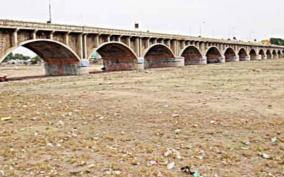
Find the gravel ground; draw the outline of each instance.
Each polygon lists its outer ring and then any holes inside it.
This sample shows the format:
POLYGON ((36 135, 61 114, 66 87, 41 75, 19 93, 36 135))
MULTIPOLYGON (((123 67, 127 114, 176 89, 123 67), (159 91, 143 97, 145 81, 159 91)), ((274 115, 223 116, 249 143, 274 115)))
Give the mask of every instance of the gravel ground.
POLYGON ((81 76, 45 78, 11 82, 0 83, 0 176, 22 177, 73 176, 99 177, 104 176, 138 177, 142 176, 167 177, 175 176, 179 177, 194 176, 181 171, 181 167, 189 166, 193 172, 198 171, 203 177, 264 177, 271 176, 284 177, 284 59, 260 61, 231 63, 199 66, 189 66, 181 68, 168 68, 148 70, 141 72, 136 71, 107 73, 81 76))

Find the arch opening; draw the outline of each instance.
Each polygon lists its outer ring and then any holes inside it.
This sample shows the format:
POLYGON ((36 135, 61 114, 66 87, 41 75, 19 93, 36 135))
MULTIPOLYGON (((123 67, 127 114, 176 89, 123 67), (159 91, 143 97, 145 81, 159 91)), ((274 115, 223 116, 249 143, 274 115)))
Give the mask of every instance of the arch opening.
POLYGON ((168 67, 173 66, 173 64, 175 61, 175 56, 171 50, 166 46, 161 44, 159 44, 151 47, 147 50, 144 56, 145 64, 145 68, 155 68, 168 67))
POLYGON ((259 52, 259 54, 261 57, 261 59, 265 59, 265 54, 263 49, 262 48, 259 52))
POLYGON ((225 56, 225 61, 227 62, 231 62, 236 61, 236 56, 235 52, 232 48, 228 48, 228 50, 227 48, 224 54, 225 56))
POLYGON ((37 54, 30 50, 24 47, 18 47, 16 48, 10 52, 8 54, 3 60, 0 64, 0 77, 1 77, 5 76, 9 78, 20 77, 44 76, 44 72, 43 61, 37 54))
POLYGON ((277 57, 277 52, 274 50, 273 49, 272 56, 273 54, 273 59, 276 59, 277 57))
POLYGON ((196 64, 200 64, 202 62, 203 58, 201 53, 198 48, 197 48, 193 46, 190 46, 186 48, 185 49, 182 53, 181 56, 184 57, 185 61, 185 65, 196 64))
POLYGON ((252 48, 249 54, 250 56, 250 60, 257 60, 257 54, 255 50, 253 49, 252 48))
POLYGON ((267 50, 266 55, 267 55, 267 59, 272 59, 272 55, 270 50, 267 50))
MULTIPOLYGON (((33 40, 24 42, 18 45, 20 46, 28 49, 35 53, 37 56, 41 58, 44 62, 45 75, 75 75, 79 73, 78 64, 79 66, 80 60, 80 59, 75 52, 74 52, 67 46, 59 42, 51 40, 45 39, 41 39, 37 40, 33 40)), ((10 53, 16 49, 17 48, 13 48, 9 50, 9 52, 2 58, 2 62, 10 53)))
POLYGON ((207 51, 206 56, 208 65, 209 64, 217 63, 221 63, 222 61, 222 56, 219 50, 215 47, 212 47, 207 51))
POLYGON ((94 53, 96 53, 98 57, 99 59, 100 57, 102 67, 100 69, 103 71, 123 71, 132 70, 136 69, 136 65, 138 59, 134 52, 127 46, 119 42, 109 42, 111 43, 107 43, 103 44, 96 49, 94 53))
POLYGON ((282 57, 280 49, 277 53, 279 58, 283 58, 282 57))
POLYGON ((247 57, 248 57, 246 50, 244 48, 240 49, 240 51, 238 53, 240 61, 247 61, 247 57))

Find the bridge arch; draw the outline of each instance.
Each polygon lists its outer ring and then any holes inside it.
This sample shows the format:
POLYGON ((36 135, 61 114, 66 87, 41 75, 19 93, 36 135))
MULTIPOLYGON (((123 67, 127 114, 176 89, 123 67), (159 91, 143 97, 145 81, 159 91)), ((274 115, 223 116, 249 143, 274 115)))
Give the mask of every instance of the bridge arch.
POLYGON ((267 55, 267 59, 272 59, 272 54, 270 50, 267 50, 266 55, 267 55))
POLYGON ((250 56, 250 60, 257 60, 257 54, 255 49, 251 49, 249 54, 250 56))
POLYGON ((207 50, 206 54, 207 62, 208 64, 217 63, 222 63, 222 57, 221 53, 219 49, 215 47, 211 47, 207 50))
POLYGON ((78 66, 80 62, 80 57, 68 46, 60 42, 48 39, 37 39, 33 40, 29 40, 21 43, 14 47, 9 49, 6 53, 0 60, 1 63, 11 52, 13 52, 16 48, 20 47, 24 47, 32 51, 40 57, 45 63, 46 76, 47 75, 73 75, 78 74, 78 66))
POLYGON ((279 49, 277 53, 279 58, 283 57, 282 56, 281 51, 279 49))
POLYGON ((238 53, 239 57, 239 60, 242 61, 247 61, 248 56, 247 51, 243 48, 241 48, 238 53))
POLYGON ((136 69, 137 62, 138 58, 134 51, 125 44, 121 42, 117 42, 113 41, 111 42, 107 42, 102 44, 95 49, 94 50, 88 58, 91 58, 91 55, 95 52, 97 52, 102 58, 105 71, 121 71, 132 70, 136 69))
POLYGON ((45 62, 52 63, 57 62, 66 63, 70 62, 77 63, 80 61, 80 57, 68 46, 60 42, 48 39, 37 39, 33 40, 30 40, 23 42, 18 45, 14 47, 9 49, 4 56, 0 59, 0 63, 12 52, 17 48, 21 46, 26 48, 32 51, 41 57, 45 62), (53 60, 58 60, 56 61, 51 61, 53 60))
POLYGON ((281 50, 278 50, 278 54, 279 58, 282 58, 283 57, 283 53, 282 55, 281 50))
POLYGON ((225 61, 228 62, 236 61, 236 54, 234 50, 230 47, 229 47, 224 50, 225 52, 224 51, 225 61))
POLYGON ((180 56, 184 57, 185 61, 185 65, 196 64, 200 64, 202 62, 203 58, 201 51, 196 47, 191 45, 189 46, 187 46, 181 51, 180 56))
POLYGON ((167 67, 171 66, 172 63, 175 58, 175 56, 173 52, 167 45, 161 44, 155 44, 148 47, 148 48, 144 53, 143 57, 145 62, 145 68, 154 68, 167 67))
POLYGON ((261 56, 261 59, 265 59, 265 53, 263 49, 260 49, 258 54, 261 56))
POLYGON ((276 50, 273 50, 272 55, 273 55, 273 59, 276 59, 277 58, 277 54, 276 50))

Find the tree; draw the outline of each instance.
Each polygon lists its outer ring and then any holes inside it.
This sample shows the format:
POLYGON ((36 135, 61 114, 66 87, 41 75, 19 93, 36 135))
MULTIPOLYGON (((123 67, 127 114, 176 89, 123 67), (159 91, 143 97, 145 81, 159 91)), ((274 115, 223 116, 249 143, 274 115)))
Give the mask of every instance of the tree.
POLYGON ((13 53, 9 53, 4 60, 4 62, 7 62, 14 59, 13 53))
POLYGON ((36 56, 31 59, 31 64, 38 64, 42 59, 38 56, 36 56))
POLYGON ((270 40, 271 44, 284 46, 284 40, 279 38, 271 38, 270 40))

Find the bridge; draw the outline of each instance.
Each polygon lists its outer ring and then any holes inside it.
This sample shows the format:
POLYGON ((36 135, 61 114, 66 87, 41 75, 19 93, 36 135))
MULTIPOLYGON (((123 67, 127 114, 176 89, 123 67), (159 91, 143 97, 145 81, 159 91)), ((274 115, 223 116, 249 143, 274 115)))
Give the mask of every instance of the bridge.
POLYGON ((79 64, 82 59, 89 59, 95 51, 102 56, 104 65, 107 71, 116 71, 168 67, 202 64, 233 62, 255 60, 276 59, 284 56, 284 47, 272 45, 265 45, 255 42, 248 42, 233 40, 225 40, 169 34, 124 30, 100 28, 94 27, 53 24, 30 22, 7 20, 0 20, 0 63, 4 60, 6 56, 16 48, 20 46, 26 47, 34 52, 44 60, 45 70, 47 75, 75 75, 80 73, 79 64))

